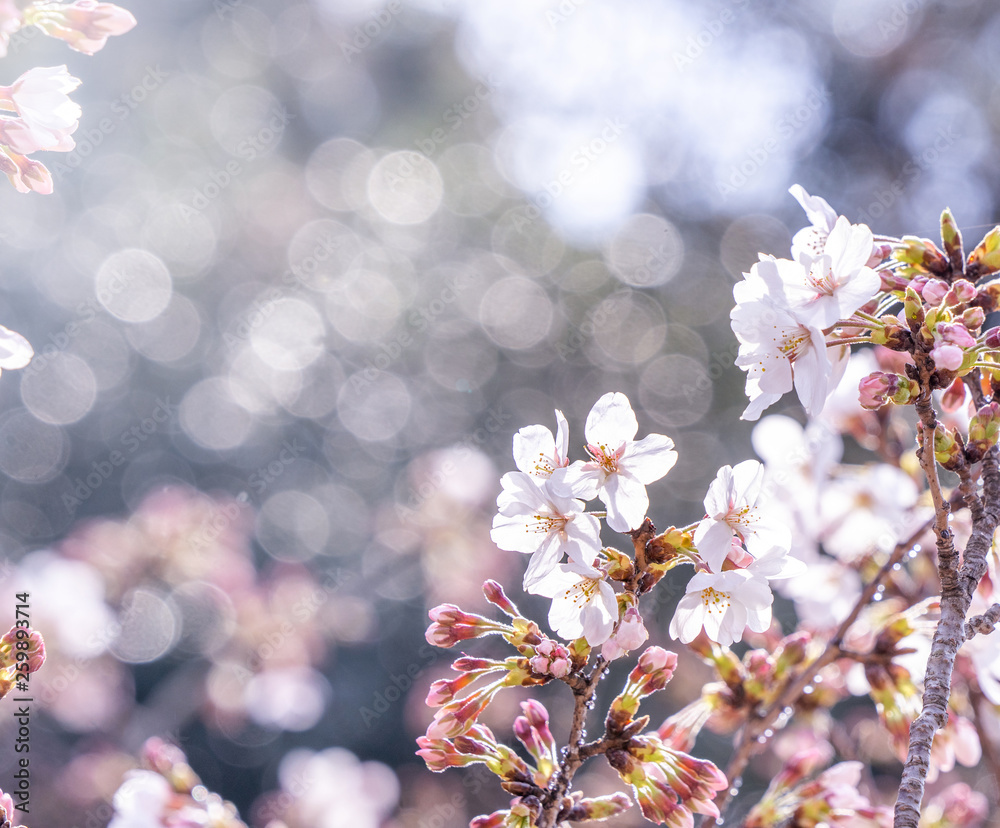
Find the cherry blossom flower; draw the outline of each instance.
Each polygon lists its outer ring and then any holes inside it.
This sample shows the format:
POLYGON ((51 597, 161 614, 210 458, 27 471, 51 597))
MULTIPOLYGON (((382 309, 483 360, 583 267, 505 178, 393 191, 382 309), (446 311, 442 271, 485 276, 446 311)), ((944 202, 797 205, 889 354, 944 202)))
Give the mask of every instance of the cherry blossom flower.
POLYGON ((163 776, 151 770, 133 770, 128 773, 124 781, 114 795, 113 804, 116 814, 107 828, 161 828, 172 792, 171 786, 163 776))
POLYGON ((710 486, 704 502, 707 514, 695 531, 694 542, 702 558, 715 573, 721 571, 722 563, 730 552, 733 536, 738 537, 746 546, 748 551, 756 557, 776 546, 786 553, 791 545, 790 531, 773 514, 762 508, 761 490, 764 476, 764 466, 756 460, 746 460, 735 467, 723 466, 710 486))
POLYGON ((0 369, 10 370, 23 368, 27 366, 34 354, 33 348, 23 336, 0 325, 0 369))
POLYGON ((773 596, 765 580, 745 570, 733 570, 720 573, 699 572, 692 577, 669 625, 669 632, 672 637, 684 643, 692 642, 703 628, 711 640, 726 646, 742 639, 743 632, 747 627, 756 632, 764 632, 770 625, 773 596))
POLYGON ((618 619, 618 606, 614 590, 604 579, 604 573, 593 567, 570 563, 559 565, 530 589, 532 593, 553 599, 548 618, 550 627, 562 638, 570 641, 584 637, 593 648, 608 640, 618 619))
POLYGON ((733 330, 740 344, 736 365, 747 372, 746 390, 750 403, 740 419, 756 420, 765 409, 794 387, 807 412, 815 417, 822 409, 832 382, 833 366, 827 353, 824 335, 819 329, 804 322, 768 292, 767 282, 760 276, 760 268, 774 268, 773 260, 764 260, 755 264, 744 280, 735 286, 734 293, 737 303, 730 315, 733 330))
POLYGON ((130 12, 114 4, 92 0, 75 0, 68 4, 49 2, 37 2, 24 11, 24 22, 37 27, 52 37, 63 40, 73 49, 91 56, 104 47, 109 36, 124 34, 136 26, 136 20, 130 12))
POLYGON ((513 436, 513 452, 515 463, 520 471, 540 480, 550 479, 556 471, 569 466, 568 449, 569 438, 567 421, 561 410, 556 410, 557 431, 554 439, 549 429, 541 425, 533 425, 522 428, 513 436))
POLYGON ((838 219, 836 211, 820 196, 812 196, 800 185, 796 184, 789 188, 789 193, 800 203, 812 225, 798 231, 793 238, 791 251, 794 259, 801 261, 804 257, 810 259, 817 257, 823 253, 826 242, 838 219))
POLYGON ((878 274, 866 265, 871 254, 873 239, 870 229, 864 225, 851 225, 846 218, 840 217, 830 232, 822 252, 810 260, 802 255, 799 261, 780 259, 765 259, 755 265, 773 297, 781 297, 784 305, 806 324, 822 329, 850 316, 877 294, 881 284, 878 274))
POLYGON ((607 524, 616 531, 625 532, 638 527, 645 517, 649 502, 645 486, 663 477, 676 464, 677 456, 673 441, 662 434, 651 434, 639 441, 633 440, 638 430, 638 424, 628 398, 622 393, 607 393, 597 401, 588 415, 585 428, 587 443, 586 449, 592 460, 573 463, 567 470, 561 485, 564 493, 588 499, 598 496, 607 508, 607 524))
POLYGON ((593 562, 600 547, 600 524, 597 518, 584 512, 582 501, 552 494, 547 487, 539 486, 532 477, 522 472, 509 472, 501 480, 503 490, 497 500, 499 512, 494 518, 491 537, 500 549, 525 553, 532 556, 524 577, 524 588, 528 588, 553 570, 565 552, 573 562, 588 565, 593 562))
POLYGON ((10 87, 0 87, 0 107, 16 112, 19 117, 14 123, 6 123, 3 132, 8 145, 20 155, 40 150, 70 151, 76 146, 71 136, 77 128, 82 109, 67 96, 80 85, 80 80, 68 74, 67 66, 37 67, 24 73, 10 87))

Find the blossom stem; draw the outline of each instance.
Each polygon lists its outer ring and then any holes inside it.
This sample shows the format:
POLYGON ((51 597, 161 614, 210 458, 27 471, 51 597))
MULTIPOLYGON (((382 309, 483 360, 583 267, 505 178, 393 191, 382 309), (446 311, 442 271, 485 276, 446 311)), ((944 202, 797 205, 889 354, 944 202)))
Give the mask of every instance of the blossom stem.
MULTIPOLYGON (((757 739, 768 729, 773 727, 784 709, 795 705, 818 671, 835 661, 843 654, 842 642, 864 608, 869 605, 882 584, 887 579, 920 537, 932 524, 933 517, 925 521, 904 540, 897 544, 889 558, 876 575, 863 589, 861 594, 848 615, 841 623, 821 654, 800 671, 790 676, 770 707, 745 724, 739 735, 735 753, 726 769, 726 776, 731 781, 742 775, 758 743, 757 739)), ((720 792, 715 802, 723 816, 731 794, 727 789, 720 792)))
POLYGON ((837 347, 845 345, 864 344, 869 342, 869 337, 850 337, 848 338, 838 339, 826 342, 826 347, 837 347))
MULTIPOLYGON (((972 532, 965 548, 960 569, 947 516, 948 508, 941 500, 932 442, 936 418, 930 399, 930 371, 926 355, 918 351, 915 356, 923 392, 917 401, 916 408, 924 427, 924 440, 920 460, 928 480, 935 506, 935 532, 937 539, 939 576, 941 581, 941 615, 934 634, 925 674, 921 713, 910 726, 908 755, 903 769, 894 814, 894 828, 918 828, 921 806, 934 735, 947 721, 952 674, 958 649, 965 640, 965 619, 975 590, 987 568, 986 557, 1000 519, 1000 454, 994 445, 982 460, 983 495, 981 508, 973 512, 972 532)), ((978 402, 984 399, 979 383, 979 372, 969 374, 969 387, 978 402)))

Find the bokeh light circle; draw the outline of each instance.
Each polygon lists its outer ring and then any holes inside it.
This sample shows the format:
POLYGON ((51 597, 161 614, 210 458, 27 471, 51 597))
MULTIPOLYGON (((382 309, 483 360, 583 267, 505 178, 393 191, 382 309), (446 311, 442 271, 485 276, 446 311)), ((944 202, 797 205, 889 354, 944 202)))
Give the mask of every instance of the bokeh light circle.
POLYGON ((359 440, 376 442, 391 439, 403 429, 409 417, 412 404, 411 394, 405 382, 395 375, 380 371, 376 368, 370 368, 353 375, 346 380, 338 396, 338 413, 341 423, 359 440))
POLYGON ((180 405, 180 423, 186 434, 199 445, 212 450, 223 450, 235 448, 244 442, 252 427, 252 416, 235 402, 226 381, 218 377, 211 377, 198 382, 187 391, 180 405))
POLYGON ((529 349, 546 338, 552 324, 554 313, 552 303, 547 294, 539 285, 525 278, 513 276, 499 280, 485 292, 480 304, 479 315, 480 321, 487 335, 499 346, 511 349, 529 349))
POLYGON ((95 291, 99 302, 114 316, 123 321, 135 323, 150 321, 163 312, 170 302, 172 291, 172 280, 169 270, 162 260, 149 251, 131 247, 112 254, 100 265, 95 280, 95 291))
POLYGON ((368 183, 368 196, 373 207, 386 220, 394 224, 409 225, 425 222, 437 211, 443 196, 443 181, 434 163, 422 154, 414 151, 401 151, 388 154, 377 162, 371 172, 368 183))
POLYGON ((22 376, 20 389, 22 400, 30 412, 41 421, 54 425, 65 425, 76 422, 90 412, 97 398, 97 382, 92 370, 84 360, 72 353, 58 352, 50 356, 33 370, 25 371, 22 376))

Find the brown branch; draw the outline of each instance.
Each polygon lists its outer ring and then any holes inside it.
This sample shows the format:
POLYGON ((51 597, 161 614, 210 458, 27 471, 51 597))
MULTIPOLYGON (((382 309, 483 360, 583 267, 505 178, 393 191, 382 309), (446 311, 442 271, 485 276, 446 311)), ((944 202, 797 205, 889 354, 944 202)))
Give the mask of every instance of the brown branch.
MULTIPOLYGON (((984 488, 981 509, 974 513, 972 533, 964 552, 962 565, 959 571, 951 532, 947 525, 947 511, 939 496, 935 498, 935 532, 937 540, 939 573, 941 581, 941 615, 933 638, 925 676, 921 713, 910 726, 908 755, 902 773, 894 815, 894 828, 918 828, 921 806, 934 734, 947 722, 947 709, 951 688, 951 677, 958 650, 965 639, 965 619, 975 590, 987 567, 986 558, 995 531, 1000 521, 1000 472, 997 449, 995 445, 982 460, 982 473, 984 488)), ((920 458, 934 498, 937 475, 932 442, 928 453, 927 436, 937 424, 930 400, 930 370, 925 355, 918 352, 916 357, 923 393, 916 406, 925 430, 925 444, 920 458)), ((972 381, 979 382, 977 370, 972 381)))
MULTIPOLYGON (((923 522, 909 537, 897 544, 889 558, 871 582, 865 586, 848 616, 844 619, 828 642, 823 652, 805 667, 788 678, 775 701, 756 717, 748 720, 739 734, 735 754, 726 769, 726 776, 731 782, 743 773, 760 736, 776 722, 785 708, 794 706, 798 701, 805 687, 809 685, 820 670, 846 654, 841 644, 862 611, 872 600, 880 587, 923 533, 931 526, 932 518, 923 522)), ((725 818, 724 809, 730 801, 730 789, 722 792, 715 802, 725 818)))
MULTIPOLYGON (((575 676, 565 682, 572 687, 574 695, 574 712, 568 740, 567 752, 547 791, 538 828, 554 828, 558 823, 561 807, 577 770, 590 757, 620 746, 620 740, 607 733, 601 740, 586 744, 582 743, 587 712, 594 696, 596 688, 609 662, 601 655, 588 676, 575 676)), ((625 591, 633 595, 638 606, 642 576, 647 572, 646 545, 655 534, 655 527, 647 517, 639 528, 629 533, 632 537, 635 551, 634 571, 631 577, 624 585, 625 591)), ((612 635, 616 633, 621 622, 620 618, 614 628, 612 635)))

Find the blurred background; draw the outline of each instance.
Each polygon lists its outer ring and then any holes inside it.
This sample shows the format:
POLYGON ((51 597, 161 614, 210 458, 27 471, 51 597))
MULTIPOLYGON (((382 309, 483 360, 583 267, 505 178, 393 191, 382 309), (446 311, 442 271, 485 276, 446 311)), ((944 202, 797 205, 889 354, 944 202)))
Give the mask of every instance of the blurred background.
MULTIPOLYGON (((423 640, 427 608, 447 600, 480 612, 485 577, 519 583, 523 559, 494 548, 488 535, 501 473, 512 469, 511 436, 522 426, 568 415, 573 458, 582 456, 582 424, 595 399, 609 390, 629 395, 644 433, 666 433, 678 443, 679 465, 650 489, 652 519, 661 527, 700 519, 705 488, 720 466, 752 457, 729 314, 734 283, 762 251, 783 255, 806 216, 786 191, 796 181, 875 233, 935 235, 939 212, 947 204, 973 239, 997 222, 1000 12, 984 0, 823 0, 813 3, 554 0, 120 0, 140 24, 90 58, 42 36, 16 39, 2 64, 6 84, 30 67, 68 64, 84 112, 73 153, 44 155, 57 191, 44 197, 0 187, 3 324, 26 335, 37 353, 31 367, 0 379, 0 532, 5 624, 13 621, 14 592, 30 591, 32 622, 45 636, 51 660, 34 679, 32 824, 104 826, 112 814, 107 802, 148 735, 177 740, 207 785, 235 803, 254 826, 278 816, 297 826, 454 826, 506 802, 485 771, 430 775, 412 753, 428 719, 425 690, 448 662, 423 640)), ((693 699, 705 676, 695 664, 649 709, 655 721, 693 699)), ((663 584, 650 643, 667 644, 666 626, 683 584, 663 584)), ((698 753, 725 763, 727 740, 706 733, 698 753)), ((497 722, 509 722, 517 708, 515 692, 492 707, 497 722)), ((1 750, 0 787, 13 776, 15 753, 1 750)), ((0 744, 14 743, 14 718, 0 716, 0 744)), ((614 789, 606 770, 594 770, 593 786, 614 789)), ((789 397, 774 410, 798 411, 789 397)))

